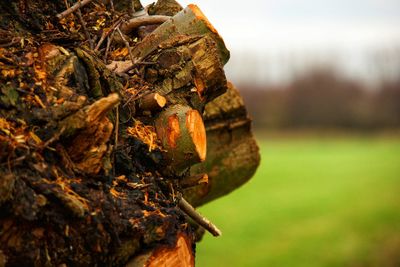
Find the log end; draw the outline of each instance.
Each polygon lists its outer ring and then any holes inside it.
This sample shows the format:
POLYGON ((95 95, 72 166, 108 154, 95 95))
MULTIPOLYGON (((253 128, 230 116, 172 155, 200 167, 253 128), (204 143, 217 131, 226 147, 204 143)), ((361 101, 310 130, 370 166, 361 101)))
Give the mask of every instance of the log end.
POLYGON ((166 104, 167 103, 167 99, 163 96, 157 93, 152 93, 143 97, 140 101, 139 105, 139 109, 143 111, 158 111, 162 109, 166 104))
POLYGON ((170 165, 177 175, 195 163, 203 162, 206 158, 207 147, 205 126, 202 117, 198 111, 193 109, 188 106, 178 104, 169 107, 160 114, 156 121, 155 126, 158 138, 161 140, 162 147, 167 151, 165 155, 169 161, 170 165))
POLYGON ((200 114, 197 110, 189 110, 186 115, 186 126, 193 141, 196 150, 198 155, 201 162, 205 161, 206 157, 206 146, 207 148, 206 139, 206 132, 204 124, 202 118, 200 114))
POLYGON ((181 133, 180 128, 178 115, 174 114, 168 117, 168 126, 166 134, 166 139, 168 143, 167 142, 167 147, 174 149, 177 147, 178 139, 180 137, 181 133))
POLYGON ((193 4, 189 4, 188 7, 193 13, 197 19, 202 20, 210 31, 218 35, 219 35, 217 30, 215 28, 210 22, 208 19, 200 9, 197 5, 193 4))
POLYGON ((211 35, 215 42, 217 43, 222 63, 225 64, 227 63, 230 57, 230 53, 228 49, 227 49, 223 40, 223 39, 215 28, 204 14, 197 5, 191 4, 187 6, 187 7, 184 11, 188 12, 187 11, 191 12, 196 19, 202 22, 203 26, 204 26, 208 33, 205 35, 211 35))
POLYGON ((166 246, 162 246, 155 249, 145 254, 140 255, 135 258, 128 263, 125 267, 151 267, 166 266, 187 267, 191 267, 195 266, 194 254, 188 236, 184 234, 179 234, 176 243, 173 247, 166 246))
POLYGON ((161 95, 157 93, 155 93, 154 98, 154 99, 157 103, 160 108, 162 108, 166 105, 167 101, 166 98, 161 95))

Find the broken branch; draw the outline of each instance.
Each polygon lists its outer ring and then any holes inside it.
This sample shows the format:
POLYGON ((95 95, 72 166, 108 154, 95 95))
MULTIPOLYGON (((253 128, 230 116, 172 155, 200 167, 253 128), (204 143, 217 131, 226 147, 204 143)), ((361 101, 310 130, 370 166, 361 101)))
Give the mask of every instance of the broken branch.
POLYGON ((125 37, 124 36, 120 29, 120 27, 116 27, 118 28, 116 29, 118 33, 123 41, 125 45, 128 50, 129 55, 131 62, 132 60, 132 65, 136 64, 135 63, 134 57, 133 57, 131 48, 129 43, 125 37))
POLYGON ((82 25, 83 30, 86 38, 88 40, 90 49, 93 49, 93 42, 91 38, 88 30, 87 29, 86 24, 83 18, 82 13, 80 9, 81 8, 78 8, 78 12, 77 12, 79 20, 82 25))
POLYGON ((209 232, 214 236, 217 237, 222 235, 222 232, 210 221, 195 210, 182 196, 178 196, 178 204, 179 208, 183 211, 191 218, 197 223, 209 232))
POLYGON ((61 13, 57 14, 57 18, 61 19, 70 14, 74 12, 80 8, 91 2, 93 0, 84 0, 80 1, 80 0, 79 1, 69 8, 61 13))
POLYGON ((143 96, 139 101, 139 109, 145 111, 157 111, 164 107, 167 102, 166 98, 161 95, 157 93, 153 93, 143 96))
POLYGON ((137 17, 129 20, 128 22, 121 25, 121 30, 126 34, 128 34, 137 28, 141 26, 151 25, 156 24, 161 24, 171 18, 170 16, 156 15, 152 16, 147 16, 137 17))

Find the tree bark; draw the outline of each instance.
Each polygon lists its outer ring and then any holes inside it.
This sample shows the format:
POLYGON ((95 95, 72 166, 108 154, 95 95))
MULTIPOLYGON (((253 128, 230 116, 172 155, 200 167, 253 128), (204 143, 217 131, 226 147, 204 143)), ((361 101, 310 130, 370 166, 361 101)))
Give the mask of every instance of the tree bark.
MULTIPOLYGON (((166 40, 170 40, 179 35, 201 35, 210 37, 216 44, 221 62, 224 64, 229 60, 230 55, 221 36, 218 33, 199 8, 195 5, 189 5, 189 6, 164 23, 144 39, 136 48, 134 54, 134 58, 140 61, 152 52, 156 50, 158 46, 166 40)), ((129 28, 122 27, 122 29, 125 33, 129 33, 129 28)))
POLYGON ((258 147, 251 130, 251 120, 248 115, 242 98, 236 88, 230 83, 228 83, 228 91, 223 95, 208 103, 205 109, 204 120, 206 128, 207 144, 208 150, 205 162, 193 166, 190 172, 192 176, 208 174, 208 182, 199 184, 193 187, 184 190, 184 195, 193 205, 198 206, 229 193, 242 185, 250 179, 254 174, 260 162, 260 156, 258 147))

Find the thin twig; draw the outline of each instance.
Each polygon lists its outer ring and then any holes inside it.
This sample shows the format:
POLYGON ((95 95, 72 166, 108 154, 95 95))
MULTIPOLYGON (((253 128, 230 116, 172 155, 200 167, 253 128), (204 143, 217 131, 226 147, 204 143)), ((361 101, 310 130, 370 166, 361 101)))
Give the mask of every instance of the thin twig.
POLYGON ((52 137, 42 145, 40 146, 42 147, 39 148, 44 149, 54 142, 57 141, 64 132, 66 129, 66 128, 64 125, 60 130, 60 131, 53 135, 55 136, 52 137))
POLYGON ((180 209, 184 212, 197 223, 212 234, 214 236, 220 236, 222 233, 215 225, 196 211, 191 204, 186 201, 180 194, 178 197, 178 205, 180 209))
POLYGON ((89 44, 91 50, 93 50, 93 42, 87 29, 86 24, 83 18, 80 8, 79 7, 77 12, 81 25, 82 23, 82 27, 87 40, 88 40, 89 44))
POLYGON ((111 33, 115 31, 115 29, 119 26, 122 21, 122 20, 120 17, 112 26, 108 31, 104 32, 103 33, 101 37, 94 50, 95 52, 98 51, 98 50, 103 42, 104 42, 105 38, 107 38, 111 33))
POLYGON ((110 46, 113 40, 115 32, 115 31, 114 29, 111 35, 111 37, 108 37, 106 48, 103 60, 105 63, 106 65, 107 63, 108 54, 110 47, 110 46))
POLYGON ((138 66, 158 65, 157 64, 156 62, 137 61, 137 59, 136 58, 136 62, 134 65, 130 60, 124 61, 113 61, 109 64, 106 65, 107 68, 112 71, 118 74, 123 74, 129 71, 138 66))
POLYGON ((122 70, 120 73, 125 73, 133 69, 138 66, 150 65, 154 65, 158 64, 156 62, 152 62, 138 61, 122 70))
POLYGON ((10 42, 6 43, 1 43, 0 46, 2 48, 8 47, 16 44, 20 42, 21 42, 21 38, 19 37, 14 37, 10 42))
POLYGON ((118 29, 116 29, 119 34, 121 38, 124 42, 126 47, 127 47, 129 55, 133 65, 135 64, 135 62, 132 52, 132 50, 129 43, 124 36, 119 27, 116 28, 118 29))
POLYGON ((12 163, 15 163, 13 164, 18 163, 26 159, 27 155, 25 155, 14 159, 12 159, 12 162, 11 161, 11 159, 8 159, 7 162, 0 163, 0 166, 7 165, 8 165, 8 167, 11 171, 11 164, 12 163))
POLYGON ((66 10, 56 15, 57 17, 57 18, 61 19, 70 14, 74 12, 80 8, 91 2, 93 0, 84 0, 80 1, 80 0, 72 6, 66 10))
POLYGON ((124 74, 122 73, 126 73, 134 68, 139 64, 137 63, 133 63, 132 61, 132 65, 126 67, 126 68, 119 72, 119 73, 124 74))
POLYGON ((110 0, 111 11, 114 15, 115 10, 113 0, 110 0))
POLYGON ((144 95, 140 95, 141 92, 147 89, 147 87, 143 86, 137 91, 137 92, 130 97, 129 98, 124 104, 123 107, 127 106, 130 102, 135 101, 143 96, 144 95))
POLYGON ((151 16, 146 16, 138 17, 130 19, 127 23, 125 23, 121 26, 121 30, 126 34, 130 33, 131 32, 135 29, 141 26, 159 24, 161 24, 171 18, 170 16, 158 15, 155 15, 151 16))

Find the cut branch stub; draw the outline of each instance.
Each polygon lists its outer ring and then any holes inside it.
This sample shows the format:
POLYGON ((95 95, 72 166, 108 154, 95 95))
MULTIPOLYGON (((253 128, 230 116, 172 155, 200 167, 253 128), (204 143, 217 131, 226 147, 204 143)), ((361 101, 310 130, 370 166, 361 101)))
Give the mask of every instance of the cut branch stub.
POLYGON ((166 98, 161 95, 157 93, 151 93, 142 97, 139 101, 139 110, 146 111, 157 111, 164 107, 165 106, 167 102, 166 98))
POLYGON ((170 173, 179 175, 192 165, 204 161, 206 157, 206 136, 204 124, 200 113, 196 110, 186 106, 178 104, 168 107, 165 111, 161 112, 155 122, 156 131, 159 139, 160 139, 163 147, 166 151, 166 159, 168 160, 169 166, 167 171, 170 173))
POLYGON ((224 65, 229 59, 230 54, 225 45, 223 39, 201 11, 196 5, 189 5, 189 6, 162 24, 154 31, 143 39, 133 50, 133 55, 136 61, 138 62, 157 49, 160 44, 165 41, 173 38, 179 35, 187 35, 191 36, 195 35, 200 36, 208 36, 214 40, 217 46, 220 59, 224 65))
POLYGON ((205 98, 207 102, 224 93, 227 88, 226 84, 227 84, 225 73, 223 69, 223 66, 217 55, 218 53, 215 44, 211 38, 205 37, 195 42, 189 46, 192 56, 192 60, 194 67, 194 84, 196 88, 197 92, 202 99, 205 98))
POLYGON ((221 61, 218 55, 218 50, 213 39, 207 36, 202 36, 190 37, 179 35, 160 44, 159 49, 145 58, 148 61, 153 61, 158 64, 147 66, 146 79, 150 82, 155 79, 155 89, 160 93, 167 96, 174 103, 174 97, 177 102, 182 102, 176 98, 189 100, 196 109, 202 110, 205 104, 227 91, 226 78, 221 61), (201 105, 199 106, 194 106, 196 98, 201 105), (181 90, 177 92, 176 90, 186 87, 186 90, 181 90), (157 73, 156 77, 153 73, 157 73))

